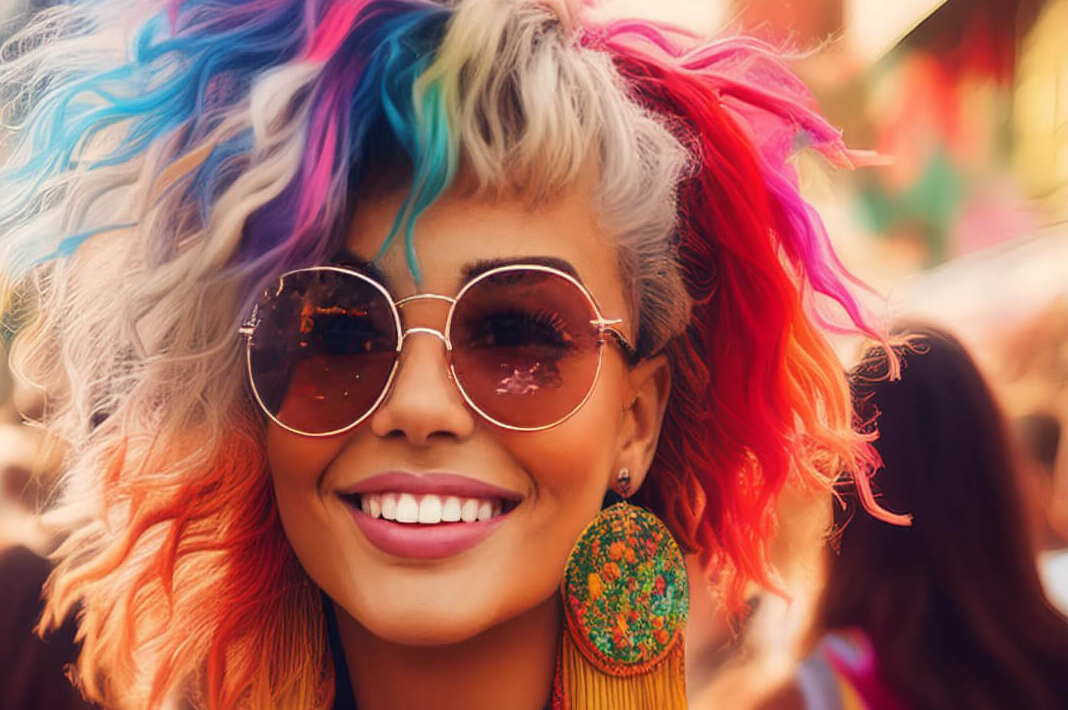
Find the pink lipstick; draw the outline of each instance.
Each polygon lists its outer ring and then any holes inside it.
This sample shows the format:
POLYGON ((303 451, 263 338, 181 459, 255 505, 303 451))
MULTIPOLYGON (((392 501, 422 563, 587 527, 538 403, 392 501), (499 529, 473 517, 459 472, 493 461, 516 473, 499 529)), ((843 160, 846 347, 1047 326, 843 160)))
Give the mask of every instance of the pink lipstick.
POLYGON ((338 495, 350 510, 356 523, 369 542, 387 554, 408 559, 440 559, 458 554, 478 544, 500 527, 505 518, 522 500, 522 496, 512 491, 459 475, 444 473, 413 474, 401 472, 390 472, 371 477, 338 491, 338 495))

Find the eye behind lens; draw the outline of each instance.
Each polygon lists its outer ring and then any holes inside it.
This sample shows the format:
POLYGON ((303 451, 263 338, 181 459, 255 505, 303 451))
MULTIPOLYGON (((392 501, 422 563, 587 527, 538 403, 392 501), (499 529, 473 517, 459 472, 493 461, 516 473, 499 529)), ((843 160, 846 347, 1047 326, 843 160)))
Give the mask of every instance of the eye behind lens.
POLYGON ((575 338, 563 317, 554 310, 544 308, 533 313, 514 309, 482 314, 477 321, 465 323, 460 339, 464 345, 475 349, 532 347, 548 351, 557 351, 560 357, 576 346, 575 338))
POLYGON ((327 269, 297 271, 284 277, 278 290, 266 294, 257 308, 258 321, 248 344, 249 372, 253 388, 264 409, 282 425, 303 433, 319 435, 342 430, 365 415, 379 398, 390 376, 396 357, 398 330, 389 298, 373 284, 358 275, 327 269))
POLYGON ((497 273, 471 286, 455 304, 450 335, 453 346, 453 366, 457 381, 472 404, 493 421, 508 427, 531 430, 550 425, 572 414, 587 397, 595 381, 600 357, 596 310, 583 291, 570 280, 551 272, 519 269, 497 273))

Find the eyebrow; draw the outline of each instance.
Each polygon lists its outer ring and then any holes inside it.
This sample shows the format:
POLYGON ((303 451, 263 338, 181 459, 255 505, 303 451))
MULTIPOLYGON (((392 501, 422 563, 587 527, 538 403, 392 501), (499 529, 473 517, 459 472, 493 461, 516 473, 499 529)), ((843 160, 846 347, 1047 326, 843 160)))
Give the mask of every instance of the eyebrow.
MULTIPOLYGON (((461 271, 461 287, 481 275, 496 268, 515 265, 534 265, 550 267, 565 273, 579 281, 577 269, 569 262, 557 257, 532 255, 524 256, 480 259, 463 267, 461 271)), ((377 265, 344 247, 329 260, 331 264, 353 269, 375 280, 386 287, 390 281, 377 265)))
POLYGON ((481 259, 462 268, 462 284, 465 284, 484 273, 496 268, 515 265, 535 265, 549 267, 564 272, 579 281, 578 272, 572 264, 562 258, 547 256, 521 256, 516 257, 481 259))
POLYGON ((329 265, 342 266, 357 271, 383 285, 388 285, 388 280, 380 268, 371 261, 359 256, 347 248, 342 248, 333 255, 328 261, 329 265))

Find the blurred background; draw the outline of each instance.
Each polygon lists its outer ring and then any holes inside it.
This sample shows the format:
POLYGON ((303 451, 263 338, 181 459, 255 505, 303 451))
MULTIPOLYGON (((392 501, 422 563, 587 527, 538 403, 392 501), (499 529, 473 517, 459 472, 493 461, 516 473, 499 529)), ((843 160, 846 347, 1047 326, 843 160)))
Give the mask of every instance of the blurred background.
MULTIPOLYGON (((884 296, 891 315, 921 316, 955 331, 978 359, 1010 419, 1042 411, 1064 422, 1068 414, 1068 0, 605 0, 605 13, 657 18, 703 34, 746 31, 794 52, 793 66, 811 86, 821 106, 852 148, 869 152, 854 171, 829 172, 804 158, 799 163, 807 196, 823 214, 841 256, 849 268, 884 296)), ((752 615, 746 620, 724 619, 707 595, 695 594, 688 665, 695 707, 746 707, 745 699, 777 673, 787 674, 797 653, 820 582, 830 509, 827 498, 793 490, 784 497, 781 539, 775 553, 789 599, 754 594, 752 615)), ((34 473, 56 470, 57 453, 42 453, 34 432, 18 425, 11 377, 0 375, 0 547, 15 540, 43 552, 49 541, 31 514, 47 488, 34 473)), ((0 0, 0 39, 45 0, 0 0)), ((1061 445, 1052 485, 1042 495, 1068 511, 1068 459, 1061 445)), ((21 411, 34 408, 33 388, 21 387, 21 411)), ((856 344, 843 341, 840 349, 847 364, 856 344)))
POLYGON ((808 197, 820 209, 846 265, 888 298, 892 314, 912 313, 945 323, 966 340, 1000 387, 1010 413, 1044 407, 1065 411, 1068 358, 1068 101, 1068 0, 700 0, 613 0, 605 4, 609 12, 659 18, 702 33, 744 31, 796 52, 795 67, 813 90, 824 111, 854 149, 874 152, 869 166, 827 175, 823 166, 801 165, 808 197))
MULTIPOLYGON (((873 152, 855 170, 828 172, 825 166, 802 159, 800 166, 807 197, 818 206, 845 265, 885 297, 890 316, 918 318, 942 325, 959 335, 982 367, 1010 420, 1040 412, 1064 422, 1068 416, 1068 0, 613 0, 605 11, 657 18, 702 33, 747 32, 795 52, 793 64, 852 149, 873 152)), ((764 593, 753 598, 754 613, 744 622, 724 620, 696 594, 688 660, 691 692, 696 707, 747 707, 775 677, 790 675, 804 649, 812 611, 822 586, 830 508, 827 498, 792 491, 783 499, 780 541, 775 553, 790 601, 764 593)), ((1057 454, 1053 483, 1035 492, 1034 515, 1068 512, 1068 461, 1063 444, 1057 454)), ((839 349, 848 365, 858 352, 855 343, 842 342, 839 349)))

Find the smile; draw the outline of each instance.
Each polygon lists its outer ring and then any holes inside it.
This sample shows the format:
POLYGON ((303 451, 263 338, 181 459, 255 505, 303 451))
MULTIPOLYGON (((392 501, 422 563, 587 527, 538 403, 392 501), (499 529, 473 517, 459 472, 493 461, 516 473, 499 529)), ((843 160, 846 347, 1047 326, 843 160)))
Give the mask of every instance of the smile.
POLYGON ((486 521, 501 515, 506 509, 510 509, 509 502, 502 499, 466 498, 430 494, 418 496, 407 493, 387 492, 358 495, 351 505, 357 505, 363 513, 372 517, 405 524, 431 525, 460 522, 469 523, 486 521))
POLYGON ((523 499, 518 494, 468 478, 451 474, 425 474, 389 473, 375 476, 339 492, 338 496, 348 509, 356 525, 367 540, 381 551, 395 557, 426 560, 444 558, 459 554, 477 545, 498 529, 523 499))

